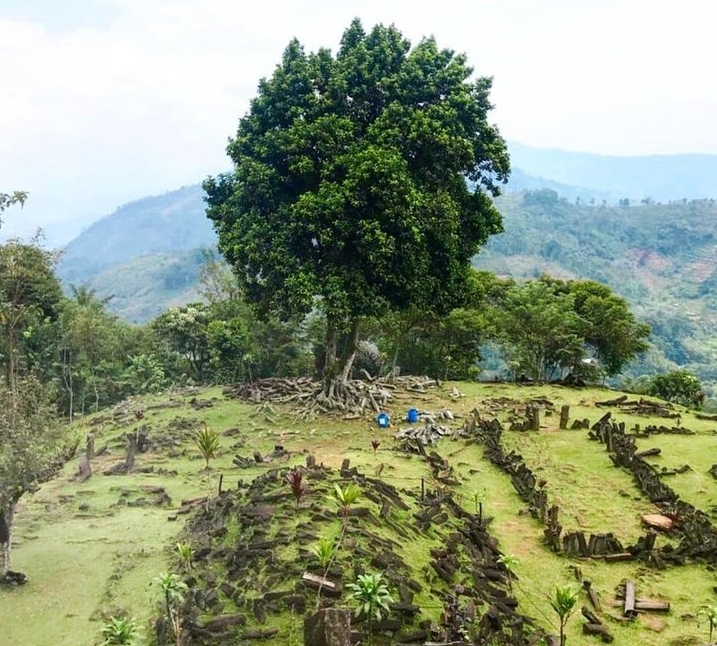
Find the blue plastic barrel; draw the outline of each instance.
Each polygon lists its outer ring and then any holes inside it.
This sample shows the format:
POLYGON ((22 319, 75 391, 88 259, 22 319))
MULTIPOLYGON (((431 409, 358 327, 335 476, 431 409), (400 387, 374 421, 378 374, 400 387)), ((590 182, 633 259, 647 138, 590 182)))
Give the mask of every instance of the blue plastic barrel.
POLYGON ((388 428, 390 425, 390 416, 386 413, 379 413, 376 418, 377 423, 380 428, 388 428))
POLYGON ((419 414, 418 410, 414 408, 409 408, 411 409, 408 409, 406 418, 409 423, 415 423, 419 421, 419 414))

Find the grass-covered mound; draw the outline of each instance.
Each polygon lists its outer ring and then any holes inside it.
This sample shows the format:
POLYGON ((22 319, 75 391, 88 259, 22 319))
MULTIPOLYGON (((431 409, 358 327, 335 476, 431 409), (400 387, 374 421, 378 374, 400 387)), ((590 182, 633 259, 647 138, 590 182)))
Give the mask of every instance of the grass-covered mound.
MULTIPOLYGON (((96 646, 105 623, 113 616, 133 618, 142 629, 140 644, 151 644, 163 606, 155 581, 162 572, 175 572, 190 584, 186 595, 193 605, 186 626, 204 643, 252 643, 236 637, 264 636, 274 644, 301 645, 304 614, 315 611, 318 591, 303 579, 305 572, 342 586, 340 596, 323 586, 320 604, 355 607, 349 585, 362 573, 384 572, 394 604, 378 634, 385 637, 438 635, 449 626, 474 634, 489 625, 493 636, 557 631, 549 598, 557 586, 569 585, 580 594, 578 606, 591 604, 575 573, 590 581, 603 606, 598 615, 619 643, 640 646, 701 644, 709 632, 701 607, 717 604, 715 565, 705 558, 663 559, 664 570, 648 557, 609 561, 602 555, 567 554, 562 548, 565 533, 613 534, 624 548, 636 545, 646 532, 641 516, 662 511, 639 486, 632 472, 618 463, 591 429, 607 410, 595 404, 617 396, 604 390, 503 384, 449 384, 420 393, 396 391, 386 409, 394 425, 381 430, 372 416, 301 418, 289 404, 249 404, 225 397, 218 389, 179 393, 129 402, 77 424, 78 434, 94 434, 96 448, 108 447, 91 461, 93 476, 80 483, 75 458, 59 477, 22 501, 16 519, 13 566, 30 577, 25 587, 0 589, 0 622, 5 642, 18 646, 96 646), (560 551, 554 552, 546 543, 546 524, 514 487, 514 477, 490 461, 484 440, 465 429, 475 410, 483 421, 499 420, 503 451, 519 455, 550 504, 559 507, 560 551), (403 422, 408 407, 432 414, 446 433, 421 455, 393 436, 401 429, 424 427, 403 422), (626 621, 617 593, 627 580, 635 583, 638 597, 670 601, 669 614, 640 611, 634 620, 626 621), (129 474, 112 470, 126 459, 127 436, 141 427, 150 440, 129 474), (336 483, 343 489, 354 480, 361 490, 339 542, 344 520, 333 497, 336 483), (208 469, 193 439, 204 423, 219 434, 219 445, 208 469), (327 573, 313 550, 323 541, 340 545, 327 573), (285 476, 296 469, 304 470, 306 493, 297 503, 285 476), (185 572, 174 548, 179 541, 193 549, 193 568, 185 572), (539 409, 539 430, 523 430, 529 405, 539 409), (570 405, 569 428, 558 427, 561 406, 570 405), (494 605, 502 613, 500 621, 486 612, 494 605), (588 428, 571 428, 575 421, 588 420, 588 428), (484 537, 485 525, 476 518, 492 517, 484 537), (497 564, 499 552, 511 558, 497 564)), ((664 419, 655 407, 609 407, 637 450, 662 449, 643 460, 680 499, 700 511, 700 520, 714 526, 717 512, 717 482, 709 471, 717 461, 717 423, 677 407, 664 419), (694 434, 645 433, 648 426, 688 429, 694 434)), ((595 644, 597 637, 582 634, 579 608, 567 624, 568 645, 595 644)), ((683 539, 678 531, 656 534, 653 550, 678 549, 683 539)), ((365 632, 366 621, 354 625, 365 632)))

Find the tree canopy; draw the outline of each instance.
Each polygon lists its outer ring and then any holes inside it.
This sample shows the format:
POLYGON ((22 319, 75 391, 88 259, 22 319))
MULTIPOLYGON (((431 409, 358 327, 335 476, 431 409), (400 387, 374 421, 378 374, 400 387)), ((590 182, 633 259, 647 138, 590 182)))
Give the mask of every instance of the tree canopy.
POLYGON ((327 319, 325 376, 347 377, 357 344, 360 318, 415 306, 429 312, 447 312, 465 299, 471 260, 490 235, 502 230, 501 218, 491 201, 510 172, 506 145, 495 126, 488 122, 490 78, 471 79, 473 71, 463 55, 438 47, 433 37, 421 40, 414 48, 395 27, 375 26, 368 34, 356 19, 344 33, 335 57, 327 48, 308 55, 296 39, 289 44, 272 76, 262 82, 227 151, 234 164, 234 171, 205 181, 207 212, 219 235, 219 248, 238 275, 248 299, 266 312, 300 316, 320 305, 327 319), (351 329, 350 342, 342 359, 336 360, 337 336, 351 329))
POLYGON ((649 326, 636 320, 625 300, 613 293, 608 286, 589 280, 573 280, 565 281, 547 276, 522 283, 490 279, 482 272, 482 296, 489 305, 493 322, 493 337, 501 344, 505 356, 514 372, 541 381, 559 377, 567 371, 579 374, 586 369, 585 359, 594 360, 603 375, 612 376, 618 375, 626 364, 648 349, 649 326))

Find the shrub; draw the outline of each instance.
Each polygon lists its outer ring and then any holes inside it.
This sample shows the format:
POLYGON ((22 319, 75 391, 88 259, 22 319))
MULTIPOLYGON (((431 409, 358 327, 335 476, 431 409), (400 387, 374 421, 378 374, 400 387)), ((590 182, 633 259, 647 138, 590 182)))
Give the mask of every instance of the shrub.
POLYGON ((670 402, 678 403, 691 408, 700 408, 704 400, 705 395, 702 389, 702 385, 697 377, 688 371, 684 370, 680 370, 654 376, 648 388, 648 394, 662 398, 670 402))

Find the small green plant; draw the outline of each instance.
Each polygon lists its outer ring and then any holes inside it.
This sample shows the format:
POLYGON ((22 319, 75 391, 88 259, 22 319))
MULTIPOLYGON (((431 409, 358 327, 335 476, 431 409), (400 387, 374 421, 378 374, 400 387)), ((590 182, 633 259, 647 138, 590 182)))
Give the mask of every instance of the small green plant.
POLYGON ((168 572, 163 572, 154 579, 153 583, 159 590, 166 615, 169 624, 173 629, 176 637, 179 642, 181 633, 180 607, 184 604, 188 587, 177 574, 168 572))
POLYGON ((333 538, 324 537, 319 540, 318 544, 313 547, 311 551, 317 558, 321 567, 324 572, 328 569, 336 553, 336 544, 333 538))
POLYGON ((717 606, 706 605, 699 611, 698 615, 706 618, 708 623, 709 631, 709 644, 713 644, 713 634, 717 626, 717 606))
POLYGON ((565 628, 567 621, 574 610, 578 599, 577 593, 569 586, 556 587, 554 596, 550 600, 551 607, 559 618, 560 646, 565 646, 566 641, 565 628))
POLYGON ((138 635, 138 628, 134 620, 117 617, 111 617, 102 630, 103 641, 101 646, 126 645, 133 644, 138 635))
POLYGON ((358 603, 354 613, 358 617, 366 616, 368 624, 368 635, 372 635, 372 620, 380 620, 384 612, 388 613, 390 604, 393 600, 381 573, 358 574, 357 581, 346 585, 352 592, 352 599, 358 603))
POLYGON ((207 424, 203 422, 201 428, 195 431, 194 438, 195 443, 206 463, 206 469, 209 469, 209 460, 216 457, 219 447, 219 436, 217 432, 212 429, 208 428, 207 424))
POLYGON ((499 564, 503 565, 507 573, 508 577, 508 586, 511 596, 513 592, 512 582, 515 575, 515 569, 519 562, 516 556, 508 554, 503 554, 496 560, 499 564))
POLYGON ((344 524, 346 524, 352 505, 360 498, 361 490, 359 486, 353 482, 349 482, 343 490, 337 482, 332 497, 333 501, 337 504, 344 519, 344 524))
POLYGON ((194 555, 194 551, 189 542, 186 541, 182 542, 177 542, 175 548, 175 554, 179 560, 180 566, 183 570, 187 571, 191 569, 194 555))
MULTIPOLYGON (((325 579, 336 555, 337 547, 338 543, 335 539, 324 537, 319 540, 318 544, 312 548, 312 552, 318 559, 323 572, 323 577, 325 579)), ((323 582, 320 582, 317 592, 316 610, 318 611, 320 607, 323 582)))
POLYGON ((295 468, 290 470, 285 477, 286 482, 288 483, 295 498, 297 507, 299 506, 301 501, 308 492, 308 486, 304 479, 304 473, 300 468, 295 468))

